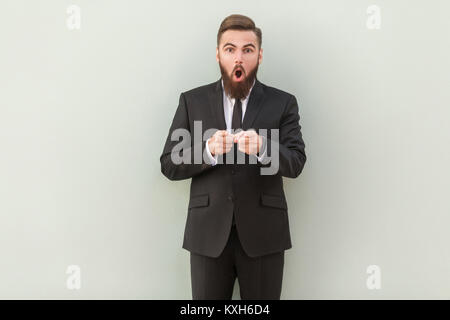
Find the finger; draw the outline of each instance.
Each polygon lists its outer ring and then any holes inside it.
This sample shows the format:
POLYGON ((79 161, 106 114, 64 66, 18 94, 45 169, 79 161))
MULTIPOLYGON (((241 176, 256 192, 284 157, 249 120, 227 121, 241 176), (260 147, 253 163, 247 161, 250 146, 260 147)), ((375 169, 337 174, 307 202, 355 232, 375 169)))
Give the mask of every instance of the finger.
POLYGON ((241 150, 243 153, 245 149, 244 149, 246 144, 248 143, 243 139, 241 138, 237 143, 240 151, 241 150))
POLYGON ((253 145, 250 141, 246 146, 246 153, 249 154, 250 154, 251 150, 253 150, 253 145))
POLYGON ((238 140, 237 142, 240 143, 248 144, 250 140, 250 138, 248 136, 244 135, 242 135, 238 140))
POLYGON ((228 136, 229 135, 219 135, 217 138, 217 140, 221 142, 221 143, 224 142, 225 142, 231 139, 233 139, 228 136))
POLYGON ((226 136, 224 140, 228 143, 231 143, 231 145, 234 141, 234 137, 231 135, 227 135, 229 136, 226 136))
POLYGON ((257 135, 257 133, 255 131, 251 130, 250 131, 246 131, 245 136, 252 137, 258 136, 257 135))
POLYGON ((219 130, 215 132, 213 136, 217 138, 222 137, 224 135, 223 130, 219 130))
POLYGON ((244 144, 239 144, 239 148, 238 146, 239 151, 244 152, 242 153, 246 153, 246 148, 244 144))
POLYGON ((234 142, 238 142, 241 137, 245 134, 245 131, 242 131, 238 132, 238 133, 234 135, 234 142))

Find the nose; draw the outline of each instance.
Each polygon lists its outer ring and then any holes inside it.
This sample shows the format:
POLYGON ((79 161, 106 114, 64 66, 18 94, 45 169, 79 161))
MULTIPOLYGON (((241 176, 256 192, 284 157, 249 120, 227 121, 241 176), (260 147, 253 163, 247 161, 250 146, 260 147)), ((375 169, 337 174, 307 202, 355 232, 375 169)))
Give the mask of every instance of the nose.
POLYGON ((238 52, 235 55, 235 64, 242 64, 242 54, 239 50, 235 50, 238 52))

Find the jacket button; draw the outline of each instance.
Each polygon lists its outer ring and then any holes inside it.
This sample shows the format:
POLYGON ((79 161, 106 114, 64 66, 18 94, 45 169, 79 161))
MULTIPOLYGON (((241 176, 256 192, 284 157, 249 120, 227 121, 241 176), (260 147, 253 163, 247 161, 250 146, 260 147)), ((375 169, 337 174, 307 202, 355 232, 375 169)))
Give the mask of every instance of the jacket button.
POLYGON ((233 168, 231 171, 232 176, 233 175, 235 174, 235 170, 233 168))
POLYGON ((231 194, 229 197, 228 195, 228 200, 233 201, 233 197, 231 194))

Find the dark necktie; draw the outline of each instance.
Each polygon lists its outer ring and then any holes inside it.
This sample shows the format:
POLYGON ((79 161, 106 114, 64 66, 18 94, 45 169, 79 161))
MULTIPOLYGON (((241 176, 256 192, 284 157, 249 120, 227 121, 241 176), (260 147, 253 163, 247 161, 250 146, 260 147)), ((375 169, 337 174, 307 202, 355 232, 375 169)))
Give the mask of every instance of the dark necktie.
MULTIPOLYGON (((232 129, 235 130, 241 128, 242 128, 242 107, 241 100, 236 98, 235 103, 233 108, 232 123, 232 129)), ((236 164, 237 160, 237 150, 238 152, 237 143, 236 145, 235 143, 230 152, 233 152, 234 156, 234 164, 236 164)), ((233 211, 232 225, 235 225, 235 220, 234 213, 233 211)))
MULTIPOLYGON (((242 128, 242 104, 240 99, 235 99, 235 103, 233 108, 232 119, 232 124, 231 128, 232 128, 234 133, 237 129, 242 128)), ((235 143, 229 152, 233 154, 234 162, 232 163, 236 164, 237 162, 237 144, 235 143)), ((224 156, 224 163, 226 163, 226 161, 224 156)))
POLYGON ((237 130, 235 129, 242 128, 242 106, 241 101, 240 99, 236 99, 233 109, 232 124, 232 129, 237 130))

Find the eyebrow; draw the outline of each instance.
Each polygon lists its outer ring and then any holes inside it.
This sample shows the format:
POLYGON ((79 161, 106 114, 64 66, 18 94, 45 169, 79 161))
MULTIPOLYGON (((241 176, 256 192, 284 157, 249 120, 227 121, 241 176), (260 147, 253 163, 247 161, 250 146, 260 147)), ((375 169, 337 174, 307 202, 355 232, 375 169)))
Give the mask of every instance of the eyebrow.
MULTIPOLYGON (((251 43, 249 43, 245 45, 244 44, 243 48, 248 47, 253 47, 255 49, 257 48, 251 43)), ((229 45, 235 47, 237 46, 231 43, 227 43, 223 45, 223 48, 229 45)))

